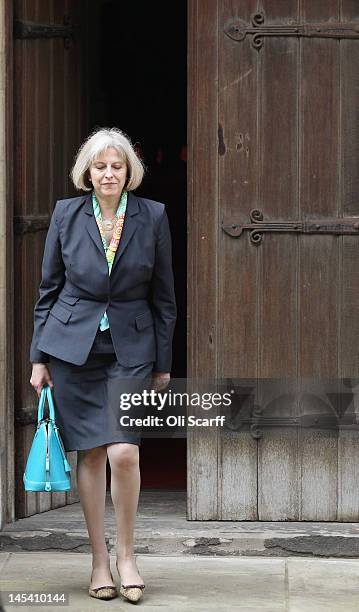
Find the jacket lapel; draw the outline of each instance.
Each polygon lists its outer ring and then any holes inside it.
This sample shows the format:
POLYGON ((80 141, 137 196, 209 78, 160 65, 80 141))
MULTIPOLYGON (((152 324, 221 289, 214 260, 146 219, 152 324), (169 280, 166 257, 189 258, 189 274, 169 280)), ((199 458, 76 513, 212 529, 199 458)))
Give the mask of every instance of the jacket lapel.
POLYGON ((90 192, 85 196, 84 207, 84 213, 89 216, 85 222, 85 226, 91 238, 98 248, 100 253, 107 263, 107 262, 102 241, 93 210, 92 199, 92 192, 90 192))
MULTIPOLYGON (((112 267, 111 276, 116 265, 138 227, 136 217, 139 211, 138 201, 132 192, 128 192, 128 197, 124 223, 119 244, 115 256, 112 267)), ((84 207, 84 211, 88 218, 85 224, 87 230, 91 238, 98 248, 107 265, 106 257, 100 233, 93 210, 92 199, 92 192, 90 192, 85 196, 84 207)))
POLYGON ((126 210, 124 224, 122 230, 120 241, 116 252, 112 267, 111 276, 113 273, 114 267, 115 267, 127 246, 132 238, 138 227, 138 219, 136 216, 139 212, 139 208, 138 201, 135 195, 132 194, 132 192, 128 192, 128 197, 126 210))

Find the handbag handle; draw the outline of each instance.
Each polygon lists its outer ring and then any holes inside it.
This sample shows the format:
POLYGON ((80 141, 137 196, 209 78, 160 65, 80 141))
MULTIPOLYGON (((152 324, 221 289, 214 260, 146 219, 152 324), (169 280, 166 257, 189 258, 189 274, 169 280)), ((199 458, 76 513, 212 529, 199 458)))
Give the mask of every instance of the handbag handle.
POLYGON ((43 420, 44 416, 44 408, 46 399, 47 397, 49 408, 50 417, 49 415, 50 420, 55 421, 55 413, 53 400, 50 386, 44 385, 41 391, 38 407, 38 424, 43 420))

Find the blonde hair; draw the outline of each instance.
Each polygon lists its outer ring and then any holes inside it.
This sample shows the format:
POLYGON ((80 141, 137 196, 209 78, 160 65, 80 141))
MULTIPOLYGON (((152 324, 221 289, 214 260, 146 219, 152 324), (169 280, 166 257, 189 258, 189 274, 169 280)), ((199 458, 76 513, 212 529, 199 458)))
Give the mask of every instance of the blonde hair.
POLYGON ((89 178, 88 169, 97 156, 110 147, 114 148, 119 152, 127 166, 127 181, 125 187, 126 191, 130 191, 136 189, 141 183, 144 175, 145 167, 143 163, 137 155, 129 137, 119 129, 114 127, 110 128, 105 127, 95 129, 81 145, 76 155, 74 164, 70 173, 70 177, 76 189, 81 189, 85 191, 89 191, 93 188, 89 178))

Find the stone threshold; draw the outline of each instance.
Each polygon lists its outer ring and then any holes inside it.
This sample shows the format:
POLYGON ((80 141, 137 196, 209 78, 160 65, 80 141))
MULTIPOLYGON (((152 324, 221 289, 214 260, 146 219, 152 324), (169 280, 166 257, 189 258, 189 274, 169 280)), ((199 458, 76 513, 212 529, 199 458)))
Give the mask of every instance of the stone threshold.
MULTIPOLYGON (((198 555, 207 556, 317 557, 326 558, 359 558, 359 523, 311 522, 190 521, 186 520, 186 491, 145 490, 141 493, 135 533, 135 553, 145 555, 178 556, 198 555)), ((81 507, 79 502, 22 519, 7 525, 0 533, 0 551, 5 552, 59 551, 66 552, 90 553, 91 549, 81 507)), ((116 536, 115 515, 109 493, 106 498, 105 529, 108 549, 111 555, 116 553, 116 536)))

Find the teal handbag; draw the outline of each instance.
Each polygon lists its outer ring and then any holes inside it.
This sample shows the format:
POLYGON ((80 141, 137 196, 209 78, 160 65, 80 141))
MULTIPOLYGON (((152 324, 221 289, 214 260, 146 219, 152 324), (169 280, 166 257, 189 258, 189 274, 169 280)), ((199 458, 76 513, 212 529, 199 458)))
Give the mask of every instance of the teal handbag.
POLYGON ((46 384, 42 389, 39 400, 38 407, 38 422, 37 427, 27 461, 25 471, 23 477, 24 486, 26 491, 66 491, 71 489, 71 479, 70 477, 71 467, 66 458, 62 440, 55 421, 55 416, 54 405, 50 387, 46 384), (49 408, 49 418, 44 418, 44 408, 46 397, 47 397, 49 408))

